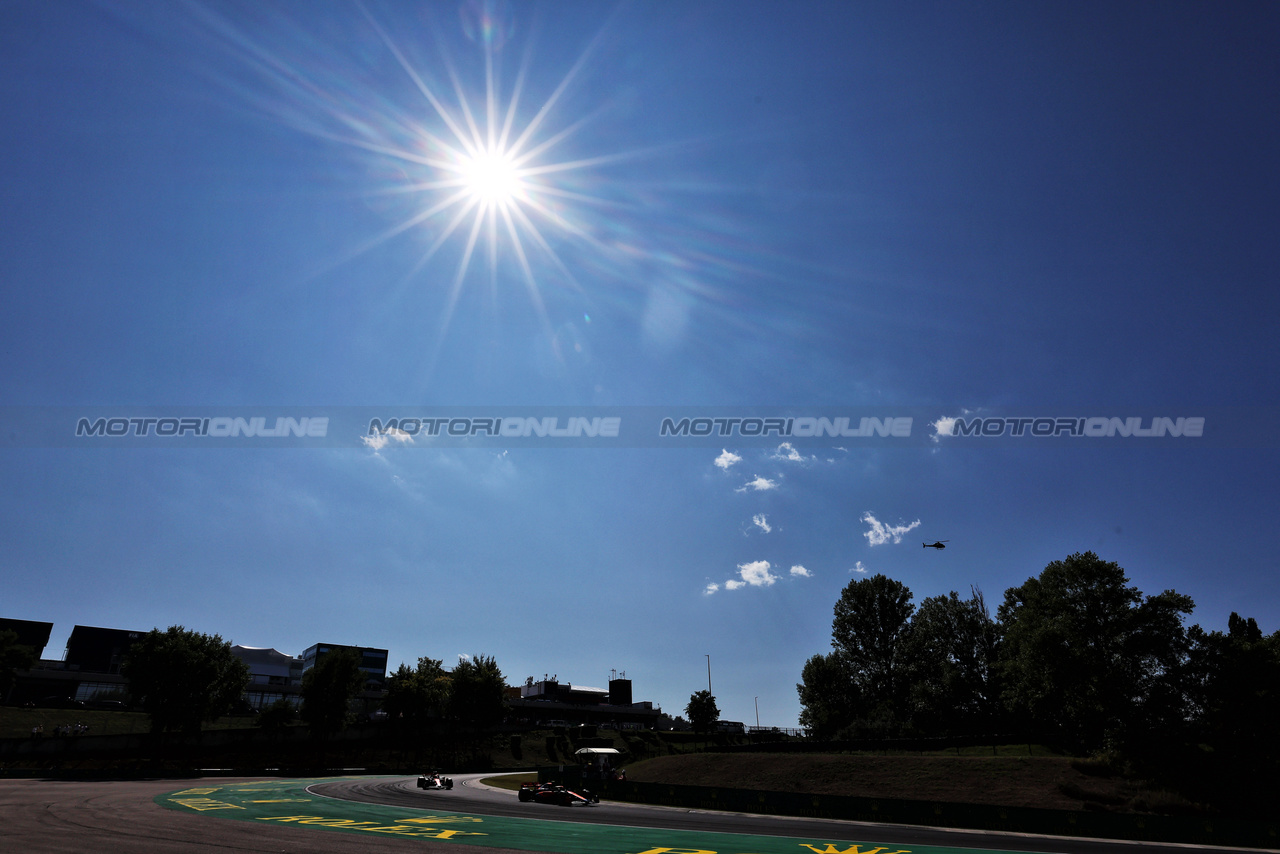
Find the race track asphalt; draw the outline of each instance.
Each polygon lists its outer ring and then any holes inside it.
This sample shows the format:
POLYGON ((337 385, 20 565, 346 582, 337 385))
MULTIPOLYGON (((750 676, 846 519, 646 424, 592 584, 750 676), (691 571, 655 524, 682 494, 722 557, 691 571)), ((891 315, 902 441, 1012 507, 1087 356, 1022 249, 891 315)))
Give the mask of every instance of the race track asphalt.
MULTIPOLYGON (((96 781, 0 779, 0 852, 11 854, 158 854, 170 852, 307 852, 311 854, 353 854, 378 851, 458 852, 460 842, 329 831, 295 824, 228 820, 215 812, 190 811, 158 803, 174 793, 204 787, 224 789, 261 778, 221 778, 96 781)), ((656 828, 684 832, 798 838, 867 840, 851 848, 842 846, 831 852, 857 851, 862 854, 908 851, 928 854, 930 849, 1101 854, 1226 850, 1150 844, 1062 839, 693 811, 615 803, 570 807, 520 803, 512 792, 481 787, 478 775, 455 776, 456 786, 449 792, 418 791, 415 778, 365 778, 317 781, 305 789, 330 812, 343 810, 341 801, 385 804, 407 815, 442 811, 534 821, 554 838, 555 828, 576 822, 632 828, 656 828)), ((465 854, 485 854, 516 849, 466 843, 465 854)), ((625 847, 630 854, 641 854, 653 846, 625 847)), ((651 836, 652 831, 635 830, 636 836, 651 836)), ((797 854, 809 854, 804 848, 793 848, 797 854)))
POLYGON ((486 787, 479 782, 485 775, 455 776, 454 791, 418 791, 415 778, 390 778, 336 781, 312 786, 311 791, 330 797, 422 809, 455 809, 460 794, 469 813, 646 828, 798 838, 868 840, 859 847, 867 852, 884 845, 883 854, 890 854, 897 848, 1019 852, 1043 854, 1160 854, 1241 850, 1237 849, 1056 837, 787 817, 682 809, 615 802, 565 807, 519 802, 513 792, 486 787))
MULTIPOLYGON (((228 821, 211 814, 177 812, 157 805, 156 796, 203 783, 222 786, 238 781, 235 777, 210 779, 95 781, 24 779, 0 779, 0 852, 7 854, 222 854, 229 852, 261 852, 265 854, 369 854, 400 851, 433 854, 450 850, 457 854, 457 845, 429 840, 374 838, 317 832, 311 829, 228 821)), ((465 854, 495 854, 499 849, 469 845, 465 854)))

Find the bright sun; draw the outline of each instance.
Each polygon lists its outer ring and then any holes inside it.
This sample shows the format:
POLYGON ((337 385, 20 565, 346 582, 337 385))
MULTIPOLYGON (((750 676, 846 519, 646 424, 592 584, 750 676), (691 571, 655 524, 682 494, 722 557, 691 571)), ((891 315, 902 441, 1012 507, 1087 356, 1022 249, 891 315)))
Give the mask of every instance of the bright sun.
POLYGON ((463 159, 459 165, 459 171, 462 184, 470 197, 484 207, 506 207, 524 196, 524 185, 514 160, 509 153, 494 149, 481 152, 463 159))

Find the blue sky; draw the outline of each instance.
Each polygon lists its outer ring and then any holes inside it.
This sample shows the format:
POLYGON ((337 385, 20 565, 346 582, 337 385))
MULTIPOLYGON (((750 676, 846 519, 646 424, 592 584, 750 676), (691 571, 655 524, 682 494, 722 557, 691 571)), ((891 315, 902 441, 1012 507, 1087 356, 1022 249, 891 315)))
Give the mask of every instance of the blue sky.
POLYGON ((569 407, 601 415, 636 407, 965 414, 1207 417, 1199 439, 853 443, 576 447, 441 447, 422 441, 373 447, 353 431, 325 447, 130 447, 27 440, 10 429, 0 445, 0 616, 55 622, 48 656, 57 657, 74 623, 146 630, 175 624, 297 654, 320 640, 388 648, 393 662, 492 654, 513 684, 535 675, 602 687, 614 669, 673 715, 711 678, 724 717, 794 727, 803 661, 828 650, 832 605, 859 571, 900 578, 921 598, 979 587, 990 605, 1051 561, 1088 549, 1120 564, 1145 594, 1174 588, 1197 601, 1192 621, 1222 629, 1231 610, 1280 630, 1274 546, 1277 452, 1266 439, 1280 394, 1274 328, 1280 239, 1279 8, 1262 3, 632 3, 6 3, 0 11, 0 288, 0 405, 33 416, 82 407, 188 408, 215 416, 241 408, 569 407), (874 523, 908 530, 877 544, 874 523))

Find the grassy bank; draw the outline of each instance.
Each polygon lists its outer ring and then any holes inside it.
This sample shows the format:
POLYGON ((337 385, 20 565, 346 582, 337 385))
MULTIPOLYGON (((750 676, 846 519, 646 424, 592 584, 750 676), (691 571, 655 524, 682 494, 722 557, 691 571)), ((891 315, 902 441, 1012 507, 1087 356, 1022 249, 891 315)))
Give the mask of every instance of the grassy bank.
MULTIPOLYGON (((55 727, 81 724, 88 725, 90 735, 113 735, 145 733, 150 729, 149 717, 141 712, 82 709, 25 708, 0 706, 0 738, 22 738, 31 736, 32 728, 38 725, 43 727, 45 737, 52 737, 55 727)), ((226 717, 205 725, 205 729, 235 729, 251 727, 254 723, 255 717, 226 717)))
POLYGON ((1137 779, 1129 778, 1100 762, 1053 755, 1026 756, 884 755, 849 755, 731 754, 706 753, 653 758, 627 766, 627 778, 634 781, 830 795, 1067 810, 1196 814, 1200 809, 1182 798, 1137 779))
MULTIPOLYGON (((13 755, 3 764, 13 771, 28 766, 44 770, 133 770, 154 767, 266 767, 289 768, 362 767, 370 773, 416 773, 429 767, 454 772, 570 766, 576 764, 575 751, 584 746, 618 748, 630 781, 785 792, 1068 810, 1196 814, 1199 807, 1156 786, 1123 774, 1104 763, 1062 756, 1036 745, 977 746, 929 753, 861 754, 715 753, 704 749, 745 745, 747 737, 725 734, 709 737, 672 733, 598 731, 589 738, 580 730, 570 729, 479 735, 442 729, 433 733, 405 733, 386 723, 347 733, 350 737, 324 743, 311 743, 303 730, 291 730, 292 738, 271 740, 253 728, 253 718, 224 718, 207 728, 211 730, 244 730, 243 734, 225 733, 232 739, 209 737, 209 744, 159 750, 145 756, 112 752, 108 748, 41 755, 27 762, 13 755)), ((57 725, 87 724, 90 735, 146 734, 150 723, 142 712, 0 708, 0 736, 28 740, 32 726, 42 723, 47 740, 57 725)))

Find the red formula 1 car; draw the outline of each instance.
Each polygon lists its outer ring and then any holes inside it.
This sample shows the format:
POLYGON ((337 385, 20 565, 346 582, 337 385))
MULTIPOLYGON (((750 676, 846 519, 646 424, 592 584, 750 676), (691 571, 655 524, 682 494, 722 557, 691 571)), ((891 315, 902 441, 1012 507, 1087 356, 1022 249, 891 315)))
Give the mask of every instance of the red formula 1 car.
POLYGON ((599 802, 599 797, 584 789, 579 792, 570 790, 561 785, 553 783, 522 783, 518 795, 520 801, 525 802, 550 803, 565 806, 570 806, 577 803, 591 805, 599 802))

